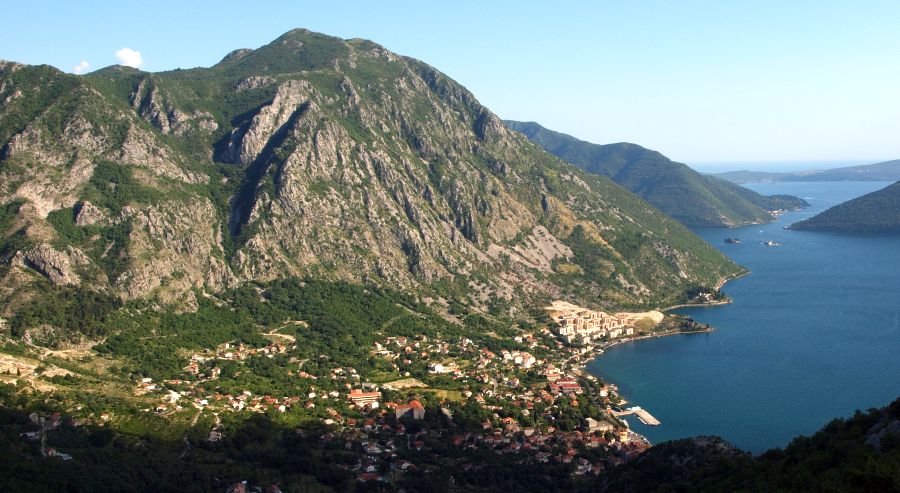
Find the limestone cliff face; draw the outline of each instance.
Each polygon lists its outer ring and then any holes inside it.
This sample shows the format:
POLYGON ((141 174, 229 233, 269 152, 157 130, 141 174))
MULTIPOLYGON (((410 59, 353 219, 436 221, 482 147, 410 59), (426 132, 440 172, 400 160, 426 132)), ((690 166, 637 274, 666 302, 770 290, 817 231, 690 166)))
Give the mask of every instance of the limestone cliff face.
MULTIPOLYGON (((234 211, 245 215, 234 218, 234 223, 252 232, 235 265, 243 278, 277 278, 288 272, 300 275, 327 271, 343 278, 380 280, 405 287, 470 273, 495 261, 487 253, 491 244, 505 244, 524 228, 533 228, 541 221, 532 204, 525 205, 509 194, 510 183, 479 163, 473 151, 488 145, 479 134, 482 108, 468 108, 466 104, 478 104, 469 95, 458 95, 455 100, 445 101, 418 72, 417 62, 394 60, 400 78, 360 87, 352 69, 338 79, 338 97, 328 97, 305 81, 289 80, 280 84, 271 102, 229 136, 227 157, 242 165, 261 168, 256 191, 234 211), (412 119, 416 106, 430 108, 428 118, 412 119)), ((482 133, 502 142, 509 135, 503 126, 486 124, 482 133)), ((350 59, 355 62, 379 55, 365 50, 350 59)), ((522 272, 529 289, 539 284, 536 277, 522 272)))
POLYGON ((58 251, 48 244, 42 243, 24 252, 19 251, 12 259, 12 265, 21 268, 30 268, 45 276, 55 285, 78 285, 81 281, 79 277, 73 270, 73 265, 85 264, 89 261, 82 253, 75 249, 69 248, 69 255, 58 251), (74 256, 74 260, 69 258, 74 256))
POLYGON ((177 107, 162 95, 160 91, 153 83, 152 79, 148 78, 141 81, 131 96, 131 105, 144 120, 150 123, 162 133, 182 136, 192 131, 213 132, 218 129, 218 125, 210 113, 194 109, 191 113, 177 107))
POLYGON ((180 204, 167 204, 127 210, 125 216, 130 223, 129 256, 133 259, 128 269, 116 281, 117 290, 127 299, 141 297, 159 290, 164 300, 174 300, 181 294, 193 288, 205 289, 214 292, 235 286, 237 282, 222 253, 215 209, 208 201, 191 200, 180 204))
MULTIPOLYGON (((33 261, 22 263, 59 284, 89 280, 128 299, 148 297, 177 301, 194 289, 216 292, 246 281, 299 276, 321 276, 400 287, 435 298, 452 296, 484 310, 499 304, 521 308, 529 299, 567 293, 591 304, 646 304, 675 298, 689 284, 709 285, 737 268, 687 230, 613 183, 566 165, 508 129, 466 89, 422 62, 396 55, 369 41, 338 39, 298 29, 257 50, 239 50, 212 68, 153 74, 113 67, 82 77, 68 76, 47 67, 0 66, 0 201, 16 213, 0 233, 30 248, 45 244, 78 248, 86 262, 55 268, 33 261)), ((6 262, 31 250, 4 251, 6 262)))

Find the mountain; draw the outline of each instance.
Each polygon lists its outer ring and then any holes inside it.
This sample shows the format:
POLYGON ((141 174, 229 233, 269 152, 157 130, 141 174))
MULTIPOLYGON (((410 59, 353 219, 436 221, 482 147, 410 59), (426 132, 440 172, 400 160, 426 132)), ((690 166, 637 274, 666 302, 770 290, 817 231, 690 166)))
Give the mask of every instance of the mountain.
POLYGON ((746 171, 735 171, 715 174, 714 176, 736 183, 757 182, 803 181, 900 181, 900 159, 873 164, 822 170, 816 170, 781 173, 746 171))
POLYGON ((765 196, 717 178, 703 175, 683 164, 671 161, 660 153, 629 143, 600 145, 582 141, 568 135, 549 130, 533 122, 504 121, 510 128, 523 134, 552 154, 589 172, 608 177, 657 207, 670 216, 691 227, 734 226, 770 221, 773 216, 767 211, 805 207, 809 204, 801 199, 789 196, 765 196))
POLYGON ((900 233, 900 181, 882 189, 856 198, 833 207, 815 216, 791 225, 791 229, 799 230, 870 233, 900 233))
POLYGON ((466 89, 423 62, 394 54, 369 40, 346 40, 296 29, 255 50, 234 50, 213 67, 150 73, 114 65, 85 76, 68 75, 51 67, 0 63, 0 270, 5 315, 15 311, 46 285, 102 291, 126 301, 148 299, 193 310, 198 293, 214 293, 246 283, 294 277, 310 277, 393 286, 445 306, 459 304, 503 314, 537 299, 561 296, 608 305, 653 305, 683 298, 686 292, 742 270, 700 238, 608 179, 586 173, 555 158, 505 126, 466 89))

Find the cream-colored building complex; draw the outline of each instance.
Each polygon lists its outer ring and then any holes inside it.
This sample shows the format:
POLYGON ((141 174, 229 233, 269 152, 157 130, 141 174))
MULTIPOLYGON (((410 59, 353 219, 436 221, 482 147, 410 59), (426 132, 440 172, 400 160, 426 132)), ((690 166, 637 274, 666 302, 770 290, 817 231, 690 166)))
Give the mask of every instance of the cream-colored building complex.
POLYGON ((548 308, 557 326, 557 334, 570 344, 584 345, 604 337, 615 338, 634 334, 634 329, 630 324, 630 319, 623 316, 610 314, 600 311, 587 310, 567 303, 558 302, 548 308))

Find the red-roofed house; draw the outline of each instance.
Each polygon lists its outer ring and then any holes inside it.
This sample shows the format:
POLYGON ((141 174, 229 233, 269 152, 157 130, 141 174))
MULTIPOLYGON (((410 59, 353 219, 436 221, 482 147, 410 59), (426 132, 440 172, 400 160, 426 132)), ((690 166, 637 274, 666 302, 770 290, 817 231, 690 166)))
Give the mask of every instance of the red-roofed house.
POLYGON ((413 400, 405 405, 394 405, 395 415, 398 420, 404 417, 409 417, 415 420, 419 420, 424 419, 425 410, 422 404, 417 400, 413 400))
POLYGON ((376 391, 372 392, 364 392, 358 389, 353 389, 349 394, 349 399, 356 405, 360 407, 365 407, 367 406, 375 408, 381 396, 380 392, 376 391))

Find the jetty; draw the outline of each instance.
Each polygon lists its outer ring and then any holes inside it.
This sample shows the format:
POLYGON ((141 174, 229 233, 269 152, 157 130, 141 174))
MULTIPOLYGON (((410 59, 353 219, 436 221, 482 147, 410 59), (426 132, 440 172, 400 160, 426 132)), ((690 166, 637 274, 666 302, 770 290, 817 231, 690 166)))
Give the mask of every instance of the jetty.
POLYGON ((644 424, 650 426, 657 426, 661 424, 659 420, 658 420, 648 412, 639 406, 635 406, 622 411, 614 412, 615 415, 619 417, 634 414, 644 424))

